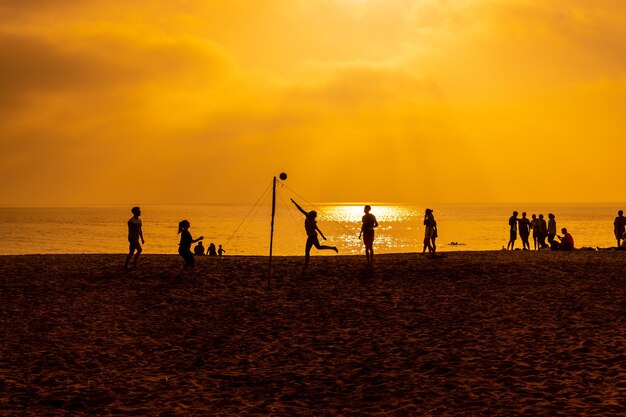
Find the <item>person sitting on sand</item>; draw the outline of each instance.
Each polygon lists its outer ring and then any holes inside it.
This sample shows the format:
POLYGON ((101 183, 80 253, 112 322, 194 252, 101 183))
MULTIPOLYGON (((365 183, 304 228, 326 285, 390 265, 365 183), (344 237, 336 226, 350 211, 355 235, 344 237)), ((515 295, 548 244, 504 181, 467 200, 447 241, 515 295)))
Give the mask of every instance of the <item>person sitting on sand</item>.
POLYGON ((616 238, 617 242, 617 247, 621 247, 620 241, 623 237, 626 232, 626 218, 623 214, 623 210, 619 210, 617 216, 614 221, 614 234, 616 238))
POLYGON ((375 235, 375 228, 379 225, 375 216, 369 212, 372 210, 370 205, 364 205, 364 213, 365 213, 362 217, 362 225, 361 230, 359 235, 359 239, 363 238, 363 241, 365 248, 367 263, 370 266, 373 262, 374 251, 373 248, 373 243, 375 235))
POLYGON ((180 256, 184 259, 185 263, 181 268, 180 273, 187 272, 192 273, 194 269, 195 263, 195 259, 193 254, 191 251, 191 245, 199 241, 203 240, 203 235, 196 239, 193 239, 188 229, 190 228, 190 222, 186 220, 183 220, 179 222, 178 234, 181 234, 181 237, 179 245, 179 252, 180 256))
POLYGON ((315 246, 319 250, 333 250, 338 254, 338 250, 336 246, 332 246, 320 245, 317 233, 319 233, 325 241, 326 238, 318 227, 316 222, 317 212, 313 211, 307 212, 292 199, 291 198, 292 203, 297 207, 299 211, 305 215, 305 221, 304 225, 307 236, 307 239, 305 247, 305 262, 304 269, 308 268, 311 247, 315 246))
POLYGON ((141 243, 145 244, 142 231, 142 220, 139 218, 141 214, 140 207, 134 207, 130 210, 134 216, 127 221, 128 229, 129 252, 126 258, 124 267, 127 268, 130 260, 136 250, 136 253, 134 259, 134 266, 136 267, 139 256, 142 252, 142 248, 139 239, 141 239, 141 243))
POLYGON ((222 255, 226 252, 225 251, 220 243, 218 250, 217 249, 218 256, 224 256, 222 255))
POLYGON ((569 233, 568 232, 566 228, 562 228, 561 231, 564 235, 562 237, 558 235, 557 234, 557 238, 561 241, 558 250, 565 251, 570 251, 574 250, 574 240, 571 234, 569 233))
POLYGON ((424 221, 425 231, 424 240, 423 255, 425 251, 427 247, 430 255, 434 257, 436 252, 436 238, 438 237, 437 228, 437 224, 432 209, 428 208, 425 211, 425 216, 424 221))
POLYGON ((214 243, 210 243, 209 247, 208 245, 207 254, 209 256, 217 256, 217 254, 216 247, 214 243))
POLYGON ((199 241, 197 245, 194 248, 194 254, 197 256, 203 256, 205 251, 202 241, 199 241))
POLYGON ((510 233, 510 237, 509 241, 507 245, 507 250, 513 250, 514 248, 515 242, 517 238, 517 225, 518 221, 517 220, 518 212, 514 211, 512 215, 509 219, 510 233))
POLYGON ((518 220, 519 234, 523 244, 523 250, 530 250, 529 238, 530 234, 531 224, 530 220, 527 217, 527 212, 522 212, 522 218, 518 220))

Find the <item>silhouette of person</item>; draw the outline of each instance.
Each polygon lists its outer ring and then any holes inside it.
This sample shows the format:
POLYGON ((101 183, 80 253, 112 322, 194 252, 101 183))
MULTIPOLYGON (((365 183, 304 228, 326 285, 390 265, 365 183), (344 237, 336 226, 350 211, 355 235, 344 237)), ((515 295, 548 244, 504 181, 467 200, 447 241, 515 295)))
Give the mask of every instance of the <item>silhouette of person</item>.
POLYGON ((526 217, 528 213, 524 212, 522 214, 522 218, 518 220, 519 234, 523 244, 523 250, 530 250, 529 238, 530 234, 531 224, 530 220, 526 217))
POLYGON ((191 251, 191 245, 199 241, 203 240, 203 235, 196 239, 193 239, 188 229, 191 227, 190 222, 186 220, 183 220, 179 222, 178 234, 182 234, 181 235, 178 252, 185 262, 181 268, 180 273, 187 272, 192 273, 194 269, 195 263, 195 259, 193 254, 191 251))
POLYGON ((315 246, 319 250, 333 250, 338 254, 338 250, 336 246, 332 246, 320 245, 317 233, 319 233, 325 241, 327 239, 317 225, 316 219, 317 215, 316 211, 307 212, 292 199, 291 198, 292 203, 297 207, 299 211, 305 215, 305 221, 304 225, 307 236, 307 239, 305 249, 305 262, 304 269, 308 268, 311 247, 315 246))
POLYGON ((126 258, 124 267, 127 268, 131 258, 136 251, 134 259, 134 267, 136 267, 139 256, 142 252, 142 248, 139 239, 141 239, 141 243, 145 244, 142 231, 142 220, 139 218, 141 214, 140 207, 133 207, 130 211, 134 214, 128 221, 128 230, 129 252, 126 258))
POLYGON ((207 255, 212 256, 217 256, 216 247, 214 243, 210 243, 207 250, 207 255))
POLYGON ((510 233, 510 237, 509 241, 507 245, 507 250, 513 250, 514 248, 515 242, 517 238, 517 225, 518 221, 517 220, 518 212, 514 211, 509 219, 510 233))
POLYGON ((194 248, 194 254, 197 256, 203 256, 205 251, 202 241, 199 241, 197 245, 194 248))
POLYGON ((375 235, 375 228, 379 226, 376 217, 370 213, 371 209, 371 205, 364 205, 364 213, 365 213, 362 217, 362 225, 361 230, 359 235, 359 239, 363 239, 365 247, 366 256, 368 265, 372 265, 374 253, 373 247, 373 243, 375 235))
POLYGON ((626 232, 626 218, 623 214, 623 210, 619 210, 617 216, 614 221, 614 234, 616 238, 617 242, 617 247, 621 247, 620 241, 623 237, 626 232))
POLYGON ((433 210, 428 207, 425 211, 425 217, 423 223, 425 227, 424 241, 423 252, 424 254, 427 248, 428 248, 430 255, 434 256, 436 252, 436 238, 438 237, 437 230, 437 225, 433 214, 433 210))
POLYGON ((217 249, 218 256, 223 256, 223 255, 226 251, 223 249, 221 244, 220 243, 218 250, 217 249))
POLYGON ((557 226, 555 218, 555 216, 553 213, 549 213, 548 216, 549 218, 547 226, 547 234, 548 242, 551 246, 555 239, 555 237, 557 233, 557 226))
POLYGON ((539 230, 538 231, 538 244, 540 249, 546 248, 547 246, 545 242, 547 235, 547 224, 544 218, 543 214, 539 214, 538 223, 539 230))
POLYGON ((557 235, 557 238, 561 241, 558 249, 562 251, 570 251, 574 250, 574 240, 571 234, 569 233, 568 232, 566 228, 562 228, 561 231, 562 232, 564 236, 560 237, 562 236, 557 235))
POLYGON ((534 245, 534 250, 538 250, 538 239, 540 226, 539 224, 539 220, 535 214, 532 214, 531 218, 532 218, 531 222, 531 226, 534 245))

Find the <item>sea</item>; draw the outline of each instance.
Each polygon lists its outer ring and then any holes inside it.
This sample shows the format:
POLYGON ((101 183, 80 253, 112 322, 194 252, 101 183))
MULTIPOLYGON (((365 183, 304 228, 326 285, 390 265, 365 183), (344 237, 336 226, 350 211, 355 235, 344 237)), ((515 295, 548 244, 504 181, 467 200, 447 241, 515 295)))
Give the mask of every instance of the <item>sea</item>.
MULTIPOLYGON (((384 203, 373 204, 372 211, 380 225, 376 232, 375 253, 422 252, 424 231, 423 220, 426 207, 433 209, 438 226, 438 251, 462 251, 499 250, 506 246, 509 236, 508 220, 513 210, 526 211, 529 215, 555 213, 558 230, 565 226, 573 236, 577 247, 614 247, 613 222, 618 210, 626 207, 626 203, 586 204, 463 204, 426 206, 384 203)), ((49 254, 101 254, 126 253, 128 249, 127 232, 127 221, 132 215, 129 206, 102 206, 85 207, 0 207, 0 255, 49 254)), ((145 243, 143 247, 146 254, 176 254, 180 237, 177 233, 178 222, 186 218, 191 224, 190 232, 194 238, 204 236, 205 247, 212 243, 223 246, 226 255, 250 255, 267 256, 269 252, 271 228, 271 204, 208 204, 204 205, 141 205, 145 243)), ((318 226, 327 238, 326 244, 339 247, 340 254, 363 254, 363 243, 358 237, 364 205, 360 203, 301 203, 304 209, 318 211, 318 226)), ((274 220, 273 254, 279 256, 303 255, 306 238, 304 227, 304 216, 290 203, 281 200, 277 202, 274 220)), ((332 251, 314 251, 316 255, 335 255, 332 251)), ((516 247, 521 249, 521 242, 518 238, 516 247)))

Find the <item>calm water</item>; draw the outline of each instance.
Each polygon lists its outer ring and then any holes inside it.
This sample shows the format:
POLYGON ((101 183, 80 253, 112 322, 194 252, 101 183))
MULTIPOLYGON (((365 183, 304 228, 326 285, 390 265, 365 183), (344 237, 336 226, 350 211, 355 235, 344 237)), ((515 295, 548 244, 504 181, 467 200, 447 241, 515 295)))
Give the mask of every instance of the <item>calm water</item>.
MULTIPOLYGON (((81 208, 0 208, 0 254, 109 253, 123 253, 127 251, 127 221, 131 216, 130 207, 100 206, 81 208)), ((583 204, 519 205, 502 204, 482 205, 446 205, 433 207, 439 229, 438 246, 440 250, 498 250, 508 242, 508 219, 514 210, 547 215, 550 211, 556 214, 558 228, 567 227, 573 235, 577 246, 614 246, 612 223, 618 209, 626 208, 625 203, 588 205, 583 204), (460 242, 460 246, 450 246, 449 242, 460 242)), ((145 240, 144 253, 177 253, 177 222, 187 218, 192 224, 190 231, 194 237, 205 235, 205 247, 211 242, 224 245, 228 255, 267 255, 269 250, 270 212, 269 204, 254 205, 141 206, 145 240)), ((372 211, 380 222, 374 247, 377 253, 388 253, 422 251, 423 230, 422 222, 425 206, 374 205, 372 211)), ((338 246, 341 254, 362 253, 362 244, 358 237, 363 204, 319 204, 315 206, 304 204, 306 210, 318 210, 318 225, 327 237, 329 244, 338 246)), ((279 255, 299 255, 303 253, 306 237, 303 226, 304 216, 283 200, 279 200, 277 208, 274 243, 274 254, 279 255)))

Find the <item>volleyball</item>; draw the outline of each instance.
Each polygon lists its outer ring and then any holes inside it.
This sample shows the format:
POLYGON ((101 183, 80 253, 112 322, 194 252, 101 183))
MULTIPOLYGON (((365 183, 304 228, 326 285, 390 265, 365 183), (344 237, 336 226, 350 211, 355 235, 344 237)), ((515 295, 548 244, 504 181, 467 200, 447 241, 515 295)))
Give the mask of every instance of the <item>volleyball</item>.
POLYGON ((287 174, 283 172, 284 173, 280 173, 279 178, 284 181, 285 180, 287 179, 287 174))

